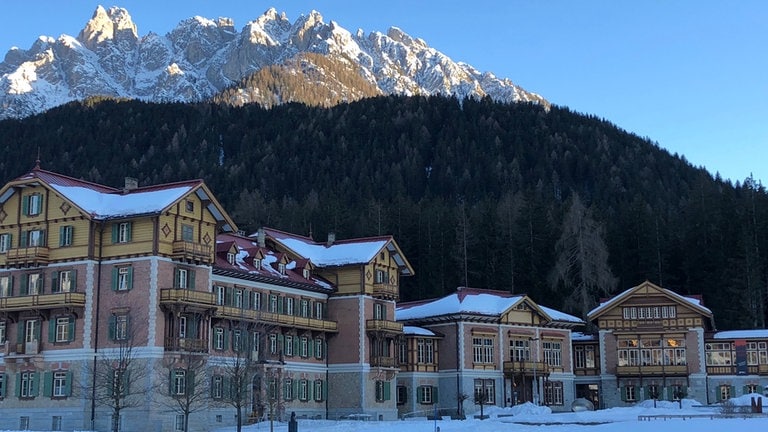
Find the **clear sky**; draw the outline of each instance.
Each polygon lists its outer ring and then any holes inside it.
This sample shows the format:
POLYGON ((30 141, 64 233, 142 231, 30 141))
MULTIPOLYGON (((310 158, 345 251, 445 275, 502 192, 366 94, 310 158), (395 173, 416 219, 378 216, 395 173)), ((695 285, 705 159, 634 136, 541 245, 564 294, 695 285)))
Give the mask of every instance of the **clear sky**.
POLYGON ((684 155, 689 162, 734 181, 742 181, 751 174, 768 184, 768 1, 656 0, 487 0, 468 1, 436 0, 394 0, 378 1, 352 0, 281 1, 241 0, 115 0, 111 3, 83 0, 1 0, 0 5, 0 53, 13 46, 28 49, 38 36, 78 35, 98 5, 126 7, 142 36, 151 31, 164 35, 182 20, 197 14, 206 18, 231 17, 238 30, 272 6, 293 21, 314 9, 320 12, 327 23, 332 20, 353 33, 358 29, 385 32, 391 26, 397 26, 452 58, 504 77, 558 105, 607 119, 627 131, 649 138, 673 153, 684 155))

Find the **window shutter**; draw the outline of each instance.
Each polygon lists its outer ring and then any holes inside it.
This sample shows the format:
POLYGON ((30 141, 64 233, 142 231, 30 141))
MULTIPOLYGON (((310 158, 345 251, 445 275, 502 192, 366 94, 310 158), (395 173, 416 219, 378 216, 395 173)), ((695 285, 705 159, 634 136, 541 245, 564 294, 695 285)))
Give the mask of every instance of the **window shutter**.
POLYGON ((383 383, 383 400, 387 401, 390 400, 391 396, 391 389, 390 387, 391 383, 387 381, 383 383))
POLYGON ((284 309, 283 310, 284 297, 282 296, 278 296, 277 300, 278 304, 278 313, 282 314, 284 309))
POLYGON ((437 386, 433 386, 432 389, 432 402, 433 404, 437 404, 439 400, 438 395, 438 388, 437 386))
POLYGON ((112 243, 117 243, 119 238, 119 223, 113 223, 112 226, 112 233, 111 237, 112 243))
POLYGON ((172 396, 176 395, 175 394, 174 377, 175 373, 175 369, 169 369, 168 390, 168 394, 172 396))
POLYGON ((29 216, 29 195, 26 195, 22 197, 22 209, 23 213, 25 216, 29 216))
POLYGON ((233 304, 233 288, 231 287, 226 287, 225 290, 225 305, 228 306, 232 306, 233 304))
POLYGON ((35 372, 31 374, 32 378, 30 384, 30 394, 33 398, 39 395, 40 376, 40 372, 35 372))
POLYGON ((113 291, 117 291, 118 289, 118 281, 119 279, 118 274, 119 270, 117 266, 112 268, 111 287, 113 291))
POLYGON ((73 315, 69 317, 68 328, 68 341, 71 342, 75 340, 76 339, 75 334, 76 329, 75 322, 76 324, 76 319, 73 315))
POLYGON ((228 329, 224 328, 222 330, 222 337, 223 341, 222 346, 225 351, 229 345, 228 346, 228 341, 229 333, 228 329))
POLYGON ((53 293, 57 293, 61 291, 60 289, 59 280, 59 272, 55 270, 52 274, 51 292, 53 293))
POLYGON ((423 403, 424 401, 424 389, 422 386, 418 386, 420 387, 417 387, 417 400, 419 403, 423 403))
POLYGON ((293 339, 293 351, 294 355, 298 355, 297 356, 302 354, 300 351, 300 338, 297 336, 296 335, 293 339))
POLYGON ((60 226, 59 229, 59 245, 60 247, 66 245, 65 238, 66 233, 65 226, 60 226))
POLYGON ((74 270, 71 271, 71 287, 70 287, 72 292, 76 292, 77 290, 77 270, 72 269, 74 270))
POLYGON ((14 392, 16 397, 19 398, 21 395, 21 391, 20 393, 21 387, 21 377, 22 373, 21 371, 17 371, 15 375, 16 376, 15 381, 15 390, 14 392))
POLYGON ((174 271, 174 280, 173 287, 176 288, 180 288, 181 285, 180 280, 180 275, 181 273, 179 268, 175 268, 174 271))
POLYGON ((621 400, 624 402, 628 401, 627 400, 628 387, 627 386, 623 386, 625 387, 622 387, 621 396, 621 400))
POLYGON ((51 343, 55 342, 56 338, 56 318, 57 317, 53 316, 49 319, 48 334, 48 341, 51 343))
POLYGON ((19 294, 22 295, 27 295, 28 293, 28 276, 27 274, 23 274, 21 275, 20 284, 20 289, 19 294))
POLYGON ((127 280, 127 285, 128 285, 127 289, 130 290, 133 288, 133 267, 128 267, 127 280))
POLYGON ((243 309, 250 309, 251 299, 251 294, 249 291, 245 290, 243 292, 243 309))
POLYGON ((186 394, 189 395, 194 395, 195 387, 195 371, 193 370, 187 370, 186 373, 186 394))
POLYGON ((72 372, 67 370, 66 375, 64 394, 67 396, 71 396, 72 392, 72 372))
POLYGON ((23 344, 25 339, 25 320, 24 322, 23 320, 18 322, 17 329, 18 327, 17 336, 17 343, 19 344, 23 344))
POLYGON ((47 234, 46 236, 47 230, 41 230, 40 235, 40 242, 39 246, 47 246, 47 234))
POLYGON ((127 338, 131 338, 132 336, 132 323, 131 316, 129 315, 127 316, 126 317, 126 334, 127 338))
POLYGON ((195 271, 193 270, 189 270, 188 273, 188 279, 189 277, 188 284, 188 289, 190 289, 194 290, 195 286, 195 271))
POLYGON ((0 372, 0 382, 2 382, 2 385, 0 385, 0 398, 2 398, 6 397, 6 392, 8 385, 8 377, 6 373, 2 372, 1 374, 0 372))
POLYGON ((328 383, 327 381, 323 381, 322 384, 322 388, 323 392, 322 396, 322 400, 327 400, 328 388, 328 383))
POLYGON ((27 246, 28 236, 28 231, 22 231, 20 238, 20 246, 21 248, 25 248, 27 246))
POLYGON ((222 397, 225 399, 231 399, 231 391, 232 393, 230 382, 230 377, 226 375, 222 377, 222 397))
POLYGON ((9 296, 13 296, 14 294, 14 276, 10 275, 12 276, 9 276, 9 296))
POLYGON ((53 375, 51 371, 45 371, 43 377, 43 396, 50 397, 52 397, 52 387, 53 375))
POLYGON ((37 281, 36 285, 38 294, 43 294, 44 292, 44 279, 45 279, 41 273, 40 276, 37 281))
POLYGON ((116 336, 116 316, 112 315, 109 318, 108 333, 108 339, 114 341, 116 336))
POLYGON ((132 241, 132 222, 128 222, 126 228, 126 239, 128 242, 132 241))
POLYGON ((42 323, 40 320, 36 320, 37 324, 35 327, 35 340, 37 341, 41 341, 41 327, 42 323))
POLYGON ((123 376, 123 394, 125 395, 129 395, 130 393, 131 377, 131 371, 129 370, 125 370, 123 376))

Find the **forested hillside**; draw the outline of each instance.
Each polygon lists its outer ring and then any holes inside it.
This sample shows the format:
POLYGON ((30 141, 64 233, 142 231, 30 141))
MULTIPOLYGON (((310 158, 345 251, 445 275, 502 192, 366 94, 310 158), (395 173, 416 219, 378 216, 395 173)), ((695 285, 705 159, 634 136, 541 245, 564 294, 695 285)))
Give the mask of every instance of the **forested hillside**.
POLYGON ((603 297, 649 280, 682 294, 703 294, 705 304, 714 311, 719 329, 765 326, 768 259, 768 196, 762 186, 747 181, 732 186, 641 138, 628 133, 603 120, 556 107, 546 110, 538 105, 438 98, 378 97, 328 108, 291 104, 265 109, 253 105, 230 107, 218 105, 150 104, 132 101, 94 100, 70 104, 27 119, 0 121, 0 176, 7 181, 31 169, 39 151, 42 168, 114 186, 122 186, 124 176, 136 177, 144 185, 199 177, 204 179, 246 233, 264 225, 324 239, 330 230, 342 238, 392 233, 415 268, 417 275, 404 281, 401 296, 406 300, 438 296, 463 285, 527 293, 539 303, 581 315, 603 297))

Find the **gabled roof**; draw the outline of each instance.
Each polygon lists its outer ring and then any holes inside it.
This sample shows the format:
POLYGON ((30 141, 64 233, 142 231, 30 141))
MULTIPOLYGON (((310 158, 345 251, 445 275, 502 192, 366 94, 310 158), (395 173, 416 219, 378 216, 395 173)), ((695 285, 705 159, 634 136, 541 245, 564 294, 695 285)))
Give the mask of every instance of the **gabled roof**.
POLYGON ((591 322, 609 310, 620 305, 628 299, 634 294, 643 289, 650 288, 655 290, 672 301, 676 303, 694 310, 711 319, 713 315, 710 309, 704 307, 701 297, 695 297, 683 296, 668 289, 662 288, 648 281, 646 281, 641 284, 624 291, 616 296, 605 301, 588 313, 588 318, 591 322))
POLYGON ((445 316, 472 315, 499 318, 511 309, 522 303, 526 303, 548 321, 572 324, 584 324, 583 320, 556 310, 537 305, 526 295, 516 295, 503 291, 488 290, 463 287, 459 287, 456 292, 447 296, 437 299, 398 304, 396 311, 396 320, 401 321, 417 320, 445 316))
MULTIPOLYGON (((214 273, 229 276, 279 285, 330 293, 335 289, 330 283, 323 279, 311 274, 309 279, 305 278, 302 272, 286 254, 261 246, 250 238, 227 233, 217 236, 217 253, 214 265, 214 273), (226 255, 233 245, 237 250, 233 264, 229 262, 226 255), (281 262, 286 263, 285 272, 281 273, 272 263, 281 262), (261 258, 257 269, 254 265, 254 256, 261 258), (225 246, 219 249, 219 245, 225 246)), ((303 260, 305 265, 312 265, 307 260, 303 260)))
POLYGON ((309 237, 293 234, 269 228, 262 228, 267 237, 278 243, 298 257, 309 258, 316 267, 332 267, 370 263, 382 250, 387 249, 397 264, 402 275, 410 276, 415 272, 404 256, 392 236, 382 236, 333 241, 329 244, 325 242, 317 242, 309 237))
POLYGON ((209 202, 208 209, 221 224, 224 231, 236 231, 236 226, 200 179, 135 188, 129 190, 117 189, 43 170, 37 166, 29 172, 8 183, 0 192, 0 202, 4 202, 14 193, 15 188, 31 184, 45 187, 60 195, 93 220, 105 220, 140 215, 160 213, 193 192, 205 202, 209 202))

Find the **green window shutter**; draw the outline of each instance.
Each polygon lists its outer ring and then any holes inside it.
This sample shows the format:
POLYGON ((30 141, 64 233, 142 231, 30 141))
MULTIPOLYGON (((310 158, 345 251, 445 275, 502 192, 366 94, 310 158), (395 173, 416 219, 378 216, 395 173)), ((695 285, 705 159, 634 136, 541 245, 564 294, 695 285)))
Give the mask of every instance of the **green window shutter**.
POLYGON ((68 335, 69 333, 68 341, 71 342, 75 340, 76 339, 75 335, 76 327, 76 319, 73 315, 69 317, 68 330, 68 335))
POLYGON ((228 329, 224 328, 222 332, 223 334, 223 342, 222 346, 225 351, 229 345, 228 339, 229 337, 229 333, 228 329))
POLYGON ((37 341, 41 341, 41 330, 42 322, 41 320, 37 320, 37 324, 35 327, 35 340, 37 341))
POLYGON ((198 339, 198 330, 200 319, 198 315, 194 315, 188 321, 188 325, 187 334, 190 339, 198 339))
POLYGON ((44 292, 44 279, 45 279, 42 274, 41 277, 38 278, 37 283, 37 291, 39 294, 43 294, 44 292))
POLYGON ((72 395, 72 378, 73 376, 71 371, 67 371, 66 374, 64 393, 67 397, 72 395))
POLYGON ((19 321, 17 327, 17 343, 20 344, 24 343, 25 339, 25 327, 24 325, 25 321, 19 321))
POLYGON ((323 381, 322 388, 323 392, 322 396, 322 400, 327 400, 328 388, 328 383, 327 381, 323 381))
POLYGON ((118 282, 119 278, 118 273, 119 270, 117 266, 112 268, 111 283, 111 287, 113 291, 117 291, 118 289, 118 282))
POLYGON ((231 399, 231 391, 232 393, 230 382, 230 377, 226 375, 222 377, 222 397, 225 399, 231 399))
POLYGON ((56 324, 56 317, 54 316, 49 319, 48 334, 48 341, 51 343, 55 342, 56 324))
POLYGON ((128 242, 132 241, 132 222, 128 222, 126 228, 126 239, 128 242))
POLYGON ((251 294, 249 291, 245 290, 243 292, 243 309, 250 309, 251 299, 251 294))
POLYGON ((77 290, 77 270, 74 270, 74 268, 71 272, 71 290, 72 292, 76 292, 77 290))
POLYGON ((132 323, 131 316, 129 315, 127 316, 126 317, 126 336, 129 338, 133 337, 132 336, 132 323))
POLYGON ((284 297, 282 296, 278 296, 277 300, 278 304, 278 313, 282 314, 284 309, 283 310, 284 297))
POLYGON ((188 284, 188 288, 190 289, 194 289, 195 287, 195 271, 193 270, 189 270, 188 273, 189 277, 188 284))
POLYGON ((173 287, 175 288, 179 288, 181 284, 180 281, 180 277, 181 273, 179 268, 175 268, 174 271, 174 280, 173 287))
POLYGON ((0 372, 0 380, 2 383, 2 385, 0 385, 0 398, 2 398, 6 397, 6 392, 8 385, 8 376, 6 373, 2 372, 1 374, 0 372))
POLYGON ((52 274, 51 293, 56 293, 60 292, 59 277, 59 272, 55 270, 52 274))
POLYGON ((128 290, 131 290, 133 287, 133 267, 129 267, 128 270, 127 276, 127 280, 128 290))
POLYGON ((383 399, 386 401, 390 400, 391 396, 391 389, 390 387, 391 383, 387 381, 383 383, 383 399))
POLYGON ((109 317, 108 334, 108 338, 113 341, 115 340, 116 326, 116 316, 112 315, 109 317))
POLYGON ((432 389, 432 402, 433 404, 437 404, 439 400, 438 393, 438 388, 437 386, 433 386, 432 389))
POLYGON ((9 279, 9 295, 12 296, 14 295, 14 276, 10 276, 9 279))
POLYGON ((25 216, 29 216, 29 202, 30 196, 26 195, 22 197, 22 211, 25 216))
POLYGON ((21 377, 22 373, 21 371, 17 371, 15 375, 15 387, 14 392, 16 397, 19 398, 21 395, 21 391, 20 393, 21 387, 21 377))
POLYGON ((32 378, 30 384, 30 394, 33 398, 39 395, 40 378, 40 374, 39 372, 35 372, 31 374, 32 378))
POLYGON ((46 236, 47 230, 42 230, 41 233, 41 237, 40 246, 47 246, 48 242, 47 241, 47 234, 46 236))
POLYGON ((315 340, 311 339, 308 339, 307 344, 308 342, 308 349, 307 356, 310 357, 314 357, 314 354, 315 340))
POLYGON ((20 280, 20 287, 19 294, 22 295, 27 295, 28 293, 28 275, 26 274, 22 274, 20 280))
POLYGON ((294 351, 293 349, 293 351, 294 355, 298 356, 302 353, 298 352, 300 351, 300 343, 301 341, 299 337, 297 336, 293 338, 294 351))
POLYGON ((21 248, 25 248, 27 245, 28 236, 28 232, 26 231, 22 231, 20 238, 20 246, 21 248))
POLYGON ((417 388, 417 400, 419 403, 423 403, 424 399, 424 387, 420 386, 418 387, 417 388))
POLYGON ((66 231, 64 226, 60 226, 59 229, 59 245, 60 247, 66 245, 65 238, 66 231))
POLYGON ((52 391, 53 373, 49 371, 45 371, 43 377, 43 396, 50 397, 52 397, 52 391))
POLYGON ((131 378, 131 371, 129 370, 125 370, 123 377, 123 390, 124 394, 128 395, 130 394, 131 378))
POLYGON ((193 370, 187 370, 186 373, 186 391, 188 395, 193 395, 195 390, 195 371, 193 370))
POLYGON ((627 400, 628 387, 627 386, 623 386, 621 390, 621 400, 624 402, 628 401, 627 400))
POLYGON ((168 394, 172 396, 175 395, 174 381, 175 369, 169 369, 168 388, 168 394))
POLYGON ((225 287, 225 305, 228 306, 232 306, 233 304, 233 288, 231 287, 225 287))
POLYGON ((111 237, 112 243, 117 243, 119 238, 119 223, 113 223, 112 226, 112 232, 111 237))

